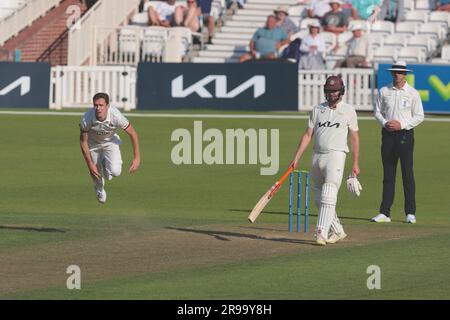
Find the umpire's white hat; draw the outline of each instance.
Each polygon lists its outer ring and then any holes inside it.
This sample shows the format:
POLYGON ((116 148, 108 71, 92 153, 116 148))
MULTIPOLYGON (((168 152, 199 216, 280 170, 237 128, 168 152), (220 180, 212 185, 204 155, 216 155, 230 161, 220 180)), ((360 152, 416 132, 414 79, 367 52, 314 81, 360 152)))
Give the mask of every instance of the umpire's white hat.
POLYGON ((400 71, 409 72, 413 72, 412 70, 408 69, 407 70, 407 65, 405 61, 397 61, 392 64, 391 68, 387 69, 389 71, 400 71))

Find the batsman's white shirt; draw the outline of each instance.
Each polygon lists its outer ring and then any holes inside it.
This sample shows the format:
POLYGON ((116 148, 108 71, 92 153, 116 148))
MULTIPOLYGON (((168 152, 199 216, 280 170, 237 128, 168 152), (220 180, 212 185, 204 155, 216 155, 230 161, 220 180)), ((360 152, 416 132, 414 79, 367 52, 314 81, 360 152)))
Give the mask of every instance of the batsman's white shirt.
POLYGON ((129 122, 126 118, 116 107, 110 106, 108 109, 106 120, 102 121, 97 120, 94 109, 92 108, 87 111, 82 117, 80 125, 81 130, 88 133, 88 146, 91 151, 97 149, 106 147, 112 144, 118 145, 122 143, 119 136, 116 132, 119 128, 125 129, 129 126, 129 122))
POLYGON ((338 103, 335 109, 331 109, 327 101, 313 108, 313 109, 310 113, 308 127, 314 129, 314 153, 328 153, 334 151, 341 151, 347 153, 349 152, 348 143, 348 130, 358 131, 357 115, 354 107, 343 102, 338 103))

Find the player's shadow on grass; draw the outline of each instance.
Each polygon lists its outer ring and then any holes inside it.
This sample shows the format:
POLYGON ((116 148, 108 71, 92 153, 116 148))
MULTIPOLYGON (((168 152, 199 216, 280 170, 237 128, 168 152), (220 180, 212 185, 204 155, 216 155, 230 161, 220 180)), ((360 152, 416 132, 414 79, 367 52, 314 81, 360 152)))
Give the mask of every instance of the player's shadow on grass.
POLYGON ((1 229, 12 230, 24 231, 33 232, 38 232, 49 233, 53 232, 60 233, 65 233, 66 231, 62 229, 50 228, 36 227, 16 226, 0 225, 0 231, 1 229))
MULTIPOLYGON (((370 221, 370 219, 368 218, 350 217, 340 216, 339 214, 339 219, 342 220, 353 220, 370 221)), ((261 214, 280 215, 288 215, 288 211, 284 212, 276 211, 262 211, 261 214)), ((227 211, 238 212, 244 212, 250 215, 251 209, 230 209, 227 211)), ((317 214, 309 214, 310 217, 317 217, 317 214)), ((293 212, 293 215, 296 216, 297 214, 296 208, 293 212)), ((304 216, 304 210, 302 210, 302 216, 304 216)))
POLYGON ((166 229, 174 230, 183 232, 187 232, 206 235, 213 237, 218 240, 225 241, 231 241, 230 237, 243 238, 258 240, 273 241, 278 242, 304 244, 317 246, 316 242, 312 240, 294 239, 290 238, 272 237, 261 236, 253 234, 248 234, 233 232, 223 231, 205 230, 184 228, 166 227, 166 229))

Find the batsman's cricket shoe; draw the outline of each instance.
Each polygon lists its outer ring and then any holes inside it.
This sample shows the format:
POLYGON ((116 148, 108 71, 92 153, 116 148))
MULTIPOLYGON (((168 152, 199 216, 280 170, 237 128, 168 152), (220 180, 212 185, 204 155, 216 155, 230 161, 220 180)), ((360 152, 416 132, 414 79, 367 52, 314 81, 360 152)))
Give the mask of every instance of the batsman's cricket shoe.
POLYGON ((334 234, 332 234, 326 241, 327 243, 332 244, 336 243, 337 242, 346 238, 347 236, 348 235, 343 232, 342 233, 334 234))
POLYGON ((96 191, 97 199, 101 204, 105 204, 106 202, 107 194, 106 196, 106 191, 103 189, 96 191))
POLYGON ((316 235, 316 244, 322 246, 326 246, 327 242, 327 241, 320 233, 319 231, 316 235))
POLYGON ((408 214, 406 220, 407 223, 414 224, 416 223, 416 219, 415 215, 411 214, 408 214))
POLYGON ((391 218, 383 214, 378 214, 378 215, 370 220, 373 222, 382 223, 387 222, 391 222, 391 218))

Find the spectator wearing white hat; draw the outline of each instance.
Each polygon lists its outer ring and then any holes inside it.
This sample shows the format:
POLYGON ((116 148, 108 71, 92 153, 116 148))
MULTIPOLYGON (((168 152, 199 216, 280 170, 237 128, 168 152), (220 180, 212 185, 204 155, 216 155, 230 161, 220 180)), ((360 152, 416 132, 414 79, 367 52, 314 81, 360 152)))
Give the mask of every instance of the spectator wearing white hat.
POLYGON ((347 30, 347 26, 348 24, 346 16, 341 10, 341 6, 343 5, 343 1, 339 0, 330 0, 329 2, 332 10, 325 14, 325 16, 321 19, 321 23, 325 31, 335 33, 337 36, 347 30))
MULTIPOLYGON (((347 68, 368 67, 367 58, 369 54, 369 40, 367 36, 363 33, 364 29, 362 25, 358 23, 354 23, 350 29, 353 34, 352 38, 346 42, 347 50, 345 59, 339 60, 336 63, 335 68, 347 68)), ((334 50, 336 50, 339 46, 337 45, 334 50)))
POLYGON ((294 34, 299 31, 299 29, 295 24, 288 16, 289 15, 288 11, 288 7, 284 5, 280 5, 274 11, 277 21, 277 26, 281 28, 285 31, 289 38, 294 34))
POLYGON ((325 43, 320 35, 320 31, 321 27, 319 21, 313 21, 309 26, 309 34, 303 39, 299 49, 301 54, 299 62, 299 69, 312 70, 325 69, 324 55, 325 51, 325 43))

